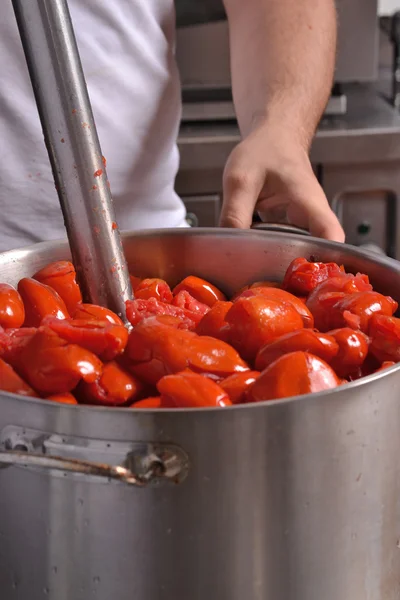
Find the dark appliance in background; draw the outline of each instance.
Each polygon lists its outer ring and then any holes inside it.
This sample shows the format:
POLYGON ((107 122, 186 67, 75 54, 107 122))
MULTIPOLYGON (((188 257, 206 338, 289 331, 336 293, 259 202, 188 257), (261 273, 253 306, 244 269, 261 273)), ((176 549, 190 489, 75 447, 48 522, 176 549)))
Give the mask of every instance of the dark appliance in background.
MULTIPOLYGON (((379 61, 382 53, 391 55, 389 37, 379 32, 378 0, 337 0, 339 19, 338 54, 335 81, 331 99, 317 132, 311 152, 313 166, 331 204, 343 223, 348 242, 400 258, 400 118, 392 103, 390 89, 387 98, 381 94, 379 61)), ((189 211, 188 220, 194 226, 216 226, 218 222, 222 198, 222 175, 225 161, 240 137, 233 110, 229 64, 228 27, 222 4, 219 0, 176 0, 178 30, 177 35, 177 59, 182 81, 183 115, 179 141, 181 165, 176 184, 177 191, 183 198, 189 211)))

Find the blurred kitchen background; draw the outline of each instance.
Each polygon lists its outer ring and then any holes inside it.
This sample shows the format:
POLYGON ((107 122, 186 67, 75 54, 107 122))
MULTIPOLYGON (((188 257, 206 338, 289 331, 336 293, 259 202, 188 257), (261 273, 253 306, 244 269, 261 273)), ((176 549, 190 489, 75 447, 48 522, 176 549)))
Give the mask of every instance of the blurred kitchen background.
MULTIPOLYGON (((339 16, 339 42, 335 85, 311 151, 312 164, 329 200, 342 221, 349 243, 375 250, 400 259, 400 14, 400 0, 337 0, 339 16)), ((227 157, 239 138, 231 97, 227 24, 220 0, 176 0, 178 28, 177 54, 183 89, 183 116, 179 140, 181 164, 177 180, 177 190, 188 208, 188 220, 192 226, 215 226, 218 222, 222 196, 222 172, 227 157)))

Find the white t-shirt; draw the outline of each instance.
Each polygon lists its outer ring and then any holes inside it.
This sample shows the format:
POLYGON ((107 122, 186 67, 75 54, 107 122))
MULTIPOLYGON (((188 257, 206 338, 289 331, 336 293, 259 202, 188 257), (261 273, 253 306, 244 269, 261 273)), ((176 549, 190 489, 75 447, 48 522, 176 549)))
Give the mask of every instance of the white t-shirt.
MULTIPOLYGON (((181 113, 180 84, 174 55, 175 19, 173 0, 69 0, 69 5, 90 95, 103 153, 107 160, 107 168, 119 223, 122 230, 185 226, 185 208, 173 189, 179 160, 176 143, 181 113)), ((2 0, 0 23, 0 251, 40 241, 65 237, 65 231, 24 56, 11 2, 2 0)))

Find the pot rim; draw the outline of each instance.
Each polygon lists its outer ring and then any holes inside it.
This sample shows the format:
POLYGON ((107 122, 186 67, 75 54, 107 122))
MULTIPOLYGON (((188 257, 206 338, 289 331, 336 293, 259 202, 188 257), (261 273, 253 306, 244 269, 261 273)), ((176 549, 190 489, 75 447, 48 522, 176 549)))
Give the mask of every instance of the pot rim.
MULTIPOLYGON (((92 405, 69 405, 38 398, 29 397, 0 391, 0 403, 3 398, 49 407, 50 410, 77 410, 81 412, 116 414, 128 414, 155 414, 210 413, 251 409, 255 410, 271 406, 288 404, 299 400, 306 401, 310 398, 322 398, 334 396, 344 390, 349 390, 367 385, 400 370, 400 362, 398 364, 383 370, 342 385, 332 389, 280 399, 231 406, 222 408, 214 407, 186 408, 167 408, 137 409, 130 407, 111 407, 92 405)), ((269 231, 207 228, 171 228, 167 229, 154 229, 127 231, 121 233, 122 238, 140 237, 142 238, 175 236, 180 237, 201 237, 209 235, 225 238, 235 237, 240 238, 261 238, 270 237, 276 240, 288 241, 290 239, 300 240, 304 237, 300 235, 269 231)), ((400 263, 394 259, 369 252, 350 245, 307 236, 307 242, 312 243, 321 248, 348 252, 350 256, 364 258, 378 266, 394 271, 400 276, 400 263)), ((39 251, 45 251, 56 246, 64 245, 67 253, 69 253, 68 239, 64 239, 45 241, 25 247, 0 253, 0 266, 3 258, 13 253, 13 261, 23 260, 32 250, 39 251)))
MULTIPOLYGON (((250 237, 255 238, 260 238, 271 237, 277 240, 284 240, 292 239, 300 241, 305 240, 309 243, 312 243, 319 247, 348 252, 352 256, 365 258, 371 262, 394 270, 400 274, 400 262, 385 255, 375 254, 371 252, 349 244, 331 241, 310 236, 305 237, 301 234, 273 231, 267 231, 251 229, 207 228, 198 227, 200 228, 177 228, 149 229, 122 231, 121 236, 123 240, 133 237, 140 237, 144 238, 153 237, 168 237, 172 235, 179 237, 201 237, 209 235, 226 238, 233 237, 246 238, 250 237)), ((50 249, 56 246, 65 246, 67 252, 71 252, 70 251, 67 237, 63 238, 41 242, 27 246, 13 249, 0 253, 0 263, 2 258, 12 254, 14 255, 13 261, 21 260, 34 249, 38 251, 50 249), (21 254, 17 258, 15 254, 21 254)))
POLYGON ((60 409, 71 410, 78 410, 82 413, 87 412, 91 414, 98 413, 111 415, 118 414, 129 414, 133 413, 134 415, 143 414, 151 415, 158 414, 169 415, 186 413, 211 413, 252 409, 257 409, 279 405, 283 406, 300 400, 305 402, 309 399, 332 397, 344 390, 349 390, 361 387, 385 377, 390 374, 400 370, 400 363, 383 370, 361 378, 355 381, 345 383, 335 388, 322 391, 279 399, 234 405, 226 407, 173 408, 154 408, 144 409, 129 407, 111 407, 106 406, 82 404, 72 405, 65 404, 45 399, 25 396, 6 392, 0 392, 0 405, 3 398, 9 399, 23 401, 30 405, 32 404, 41 405, 48 407, 52 410, 60 409))

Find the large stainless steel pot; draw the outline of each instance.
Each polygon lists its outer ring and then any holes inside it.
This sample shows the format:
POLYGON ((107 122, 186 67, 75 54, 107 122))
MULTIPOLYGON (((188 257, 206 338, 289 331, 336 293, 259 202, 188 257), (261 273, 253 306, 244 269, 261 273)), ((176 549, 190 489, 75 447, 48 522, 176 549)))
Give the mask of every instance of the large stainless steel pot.
MULTIPOLYGON (((205 600, 397 600, 400 596, 400 366, 329 392, 286 401, 220 410, 164 411, 148 412, 65 406, 2 394, 0 398, 0 460, 20 460, 21 454, 4 454, 10 451, 44 452, 49 467, 52 455, 66 458, 65 469, 75 469, 71 458, 126 467, 120 470, 101 467, 96 472, 88 463, 80 470, 120 476, 132 483, 35 467, 7 466, 0 470, 0 596, 2 600, 90 600, 205 600), (164 473, 161 467, 166 457, 172 460, 164 473), (177 484, 166 480, 175 472, 177 484), (159 485, 151 483, 157 474, 159 485)), ((288 234, 205 230, 129 234, 125 238, 126 255, 133 273, 162 276, 173 282, 190 273, 207 277, 229 292, 253 280, 281 277, 290 260, 297 256, 342 262, 351 270, 368 272, 377 288, 400 299, 400 264, 343 246, 288 234)), ((67 244, 49 243, 0 255, 0 280, 14 283, 50 261, 69 257, 67 244)))

